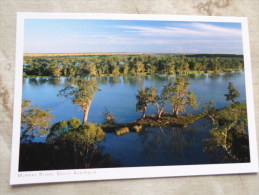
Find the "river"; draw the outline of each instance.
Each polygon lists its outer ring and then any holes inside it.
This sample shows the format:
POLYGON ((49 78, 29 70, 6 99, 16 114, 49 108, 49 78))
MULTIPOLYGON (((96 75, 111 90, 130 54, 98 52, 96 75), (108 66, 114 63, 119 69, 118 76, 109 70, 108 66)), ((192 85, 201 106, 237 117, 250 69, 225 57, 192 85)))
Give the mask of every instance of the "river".
MULTIPOLYGON (((166 165, 201 164, 212 163, 210 155, 204 150, 204 139, 208 138, 211 125, 207 119, 201 119, 185 128, 167 127, 165 128, 151 127, 143 129, 140 133, 131 132, 121 136, 117 136, 113 133, 107 133, 105 140, 98 144, 103 147, 103 153, 108 153, 123 166, 145 166, 166 165)), ((115 120, 122 123, 134 121, 140 118, 141 114, 136 111, 136 94, 140 88, 155 86, 160 92, 164 85, 174 81, 175 76, 171 75, 158 75, 156 76, 134 76, 100 77, 97 78, 98 86, 101 90, 95 94, 89 113, 89 117, 88 121, 92 123, 101 123, 105 121, 104 112, 106 108, 115 115, 115 120)), ((82 120, 83 116, 83 112, 79 106, 75 105, 69 100, 57 96, 58 92, 70 82, 70 78, 33 77, 33 78, 23 78, 23 98, 32 100, 33 105, 39 105, 41 109, 49 109, 54 116, 53 123, 64 120, 70 120, 73 116, 82 120)), ((234 72, 232 73, 206 74, 201 74, 189 75, 191 85, 189 89, 195 93, 200 103, 198 110, 187 109, 187 113, 197 113, 202 111, 202 106, 210 100, 214 100, 217 108, 222 108, 229 104, 226 100, 224 94, 228 93, 228 83, 233 82, 235 87, 238 89, 241 95, 237 100, 240 101, 246 100, 245 91, 244 72, 234 72)), ((147 111, 147 115, 155 113, 155 107, 150 106, 147 111)), ((45 136, 35 138, 34 142, 45 142, 45 136)), ((168 103, 164 111, 170 112, 170 106, 168 103)))

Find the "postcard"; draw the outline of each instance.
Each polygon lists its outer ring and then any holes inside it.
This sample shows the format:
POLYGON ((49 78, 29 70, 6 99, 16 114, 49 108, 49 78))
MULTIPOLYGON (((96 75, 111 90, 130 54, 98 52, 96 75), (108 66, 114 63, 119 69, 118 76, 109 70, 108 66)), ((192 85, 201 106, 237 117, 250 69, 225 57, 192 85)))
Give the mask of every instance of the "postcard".
POLYGON ((205 175, 253 173, 258 172, 258 163, 249 43, 248 24, 245 17, 215 17, 193 16, 155 15, 48 13, 17 13, 17 34, 14 109, 10 185, 99 180, 205 175))

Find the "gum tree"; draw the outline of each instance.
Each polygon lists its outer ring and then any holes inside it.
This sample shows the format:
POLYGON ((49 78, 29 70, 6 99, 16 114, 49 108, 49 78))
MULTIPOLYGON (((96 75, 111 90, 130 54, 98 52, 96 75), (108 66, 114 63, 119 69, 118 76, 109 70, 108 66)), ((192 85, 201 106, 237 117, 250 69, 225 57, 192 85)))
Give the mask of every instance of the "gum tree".
POLYGON ((168 95, 169 98, 168 98, 172 105, 172 110, 173 114, 175 117, 179 117, 179 112, 181 111, 185 111, 188 105, 195 109, 199 108, 198 107, 198 104, 197 99, 194 93, 187 90, 189 89, 190 84, 187 79, 188 78, 182 77, 177 77, 175 82, 173 83, 175 84, 170 84, 166 86, 165 87, 167 91, 168 95))
POLYGON ((21 124, 21 136, 20 138, 22 142, 30 141, 35 136, 47 134, 49 129, 51 121, 54 117, 54 116, 50 114, 50 110, 43 110, 38 107, 40 106, 37 106, 31 105, 32 100, 23 100, 22 105, 21 124))
POLYGON ((227 101, 232 101, 233 104, 235 104, 235 102, 236 98, 240 97, 240 94, 238 90, 237 89, 236 87, 235 89, 233 82, 229 82, 228 89, 229 94, 228 92, 228 94, 224 94, 224 97, 225 95, 227 101))
POLYGON ((88 116, 91 104, 94 98, 94 94, 98 91, 100 90, 97 85, 97 83, 96 81, 92 79, 90 80, 82 79, 78 79, 71 84, 66 87, 60 91, 58 95, 61 96, 71 99, 74 104, 78 105, 83 109, 84 113, 83 124, 86 125, 88 120, 88 116))
POLYGON ((150 89, 148 88, 144 88, 139 90, 137 95, 136 96, 137 99, 136 108, 137 111, 142 113, 142 117, 143 119, 146 118, 146 111, 147 107, 150 103, 149 97, 150 91, 150 89))

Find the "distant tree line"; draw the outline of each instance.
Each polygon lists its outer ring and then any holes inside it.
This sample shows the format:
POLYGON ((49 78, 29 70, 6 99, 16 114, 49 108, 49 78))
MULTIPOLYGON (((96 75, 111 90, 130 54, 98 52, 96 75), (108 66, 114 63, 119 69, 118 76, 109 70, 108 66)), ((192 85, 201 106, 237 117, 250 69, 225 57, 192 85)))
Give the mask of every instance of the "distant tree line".
POLYGON ((25 76, 46 76, 59 77, 63 76, 67 77, 82 76, 107 76, 130 75, 141 75, 164 74, 186 74, 191 73, 222 72, 243 70, 244 68, 243 56, 239 55, 186 55, 158 54, 156 55, 109 55, 87 56, 48 56, 44 57, 26 56, 24 58, 23 71, 25 76))

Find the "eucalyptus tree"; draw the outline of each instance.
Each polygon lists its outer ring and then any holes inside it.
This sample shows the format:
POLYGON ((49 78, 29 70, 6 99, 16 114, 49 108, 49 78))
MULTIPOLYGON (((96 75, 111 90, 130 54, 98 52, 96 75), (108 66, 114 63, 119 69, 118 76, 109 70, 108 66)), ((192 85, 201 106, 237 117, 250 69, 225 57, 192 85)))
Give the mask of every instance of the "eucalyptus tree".
POLYGON ((162 91, 160 95, 161 96, 157 95, 157 89, 155 87, 151 87, 150 89, 149 100, 151 103, 157 107, 157 117, 160 118, 161 118, 161 117, 164 112, 164 110, 165 104, 169 97, 169 92, 167 87, 165 86, 164 86, 162 91))
MULTIPOLYGON (((68 148, 72 151, 69 154, 70 158, 72 158, 76 167, 78 167, 82 162, 85 169, 91 167, 92 160, 94 155, 98 154, 98 149, 99 147, 97 143, 103 140, 105 136, 105 132, 98 126, 93 124, 82 125, 80 120, 76 118, 73 118, 69 121, 61 121, 52 125, 49 135, 47 137, 47 143, 53 144, 58 148, 64 148, 66 151, 68 148)), ((66 153, 63 154, 66 155, 66 153)))
POLYGON ((235 104, 235 102, 236 98, 240 97, 240 94, 237 88, 235 88, 233 82, 229 82, 228 89, 228 94, 224 94, 224 97, 225 95, 227 101, 232 101, 233 104, 235 104))
POLYGON ((146 118, 146 113, 147 107, 150 103, 150 98, 149 100, 150 92, 150 88, 144 88, 139 90, 137 95, 136 96, 137 99, 136 108, 137 111, 142 113, 142 117, 143 119, 146 118))
POLYGON ((188 90, 188 89, 190 85, 190 81, 189 83, 186 77, 177 77, 175 82, 174 83, 174 84, 169 83, 167 86, 165 86, 166 89, 168 94, 168 98, 172 105, 173 116, 178 117, 180 111, 185 111, 188 105, 195 109, 199 108, 198 107, 198 104, 197 99, 194 93, 189 91, 188 90))
POLYGON ((227 159, 236 162, 245 162, 249 161, 250 156, 249 155, 249 142, 247 130, 248 126, 247 121, 247 116, 246 103, 238 103, 229 105, 222 109, 217 110, 213 109, 210 109, 209 116, 212 120, 214 125, 210 132, 210 137, 205 142, 205 149, 216 153, 217 157, 223 149, 223 154, 224 156, 220 159, 227 159))
POLYGON ((137 74, 141 73, 145 71, 144 69, 144 65, 142 61, 138 60, 139 61, 136 61, 133 67, 133 70, 135 74, 137 74))
POLYGON ((29 141, 35 137, 36 136, 43 135, 47 133, 50 126, 51 121, 54 117, 54 116, 50 114, 50 110, 43 110, 38 107, 40 106, 37 106, 31 105, 32 100, 23 100, 22 105, 21 124, 21 135, 20 140, 23 142, 29 141))
POLYGON ((87 65, 86 69, 89 76, 97 76, 97 70, 96 63, 92 62, 91 62, 88 64, 87 65))
POLYGON ((64 88, 65 89, 60 90, 58 96, 62 96, 66 98, 70 98, 74 104, 78 105, 83 109, 84 113, 83 123, 84 125, 87 124, 89 111, 90 109, 91 104, 94 98, 94 94, 98 91, 100 91, 100 89, 98 87, 96 80, 90 79, 92 80, 82 79, 77 79, 71 84, 64 88))

